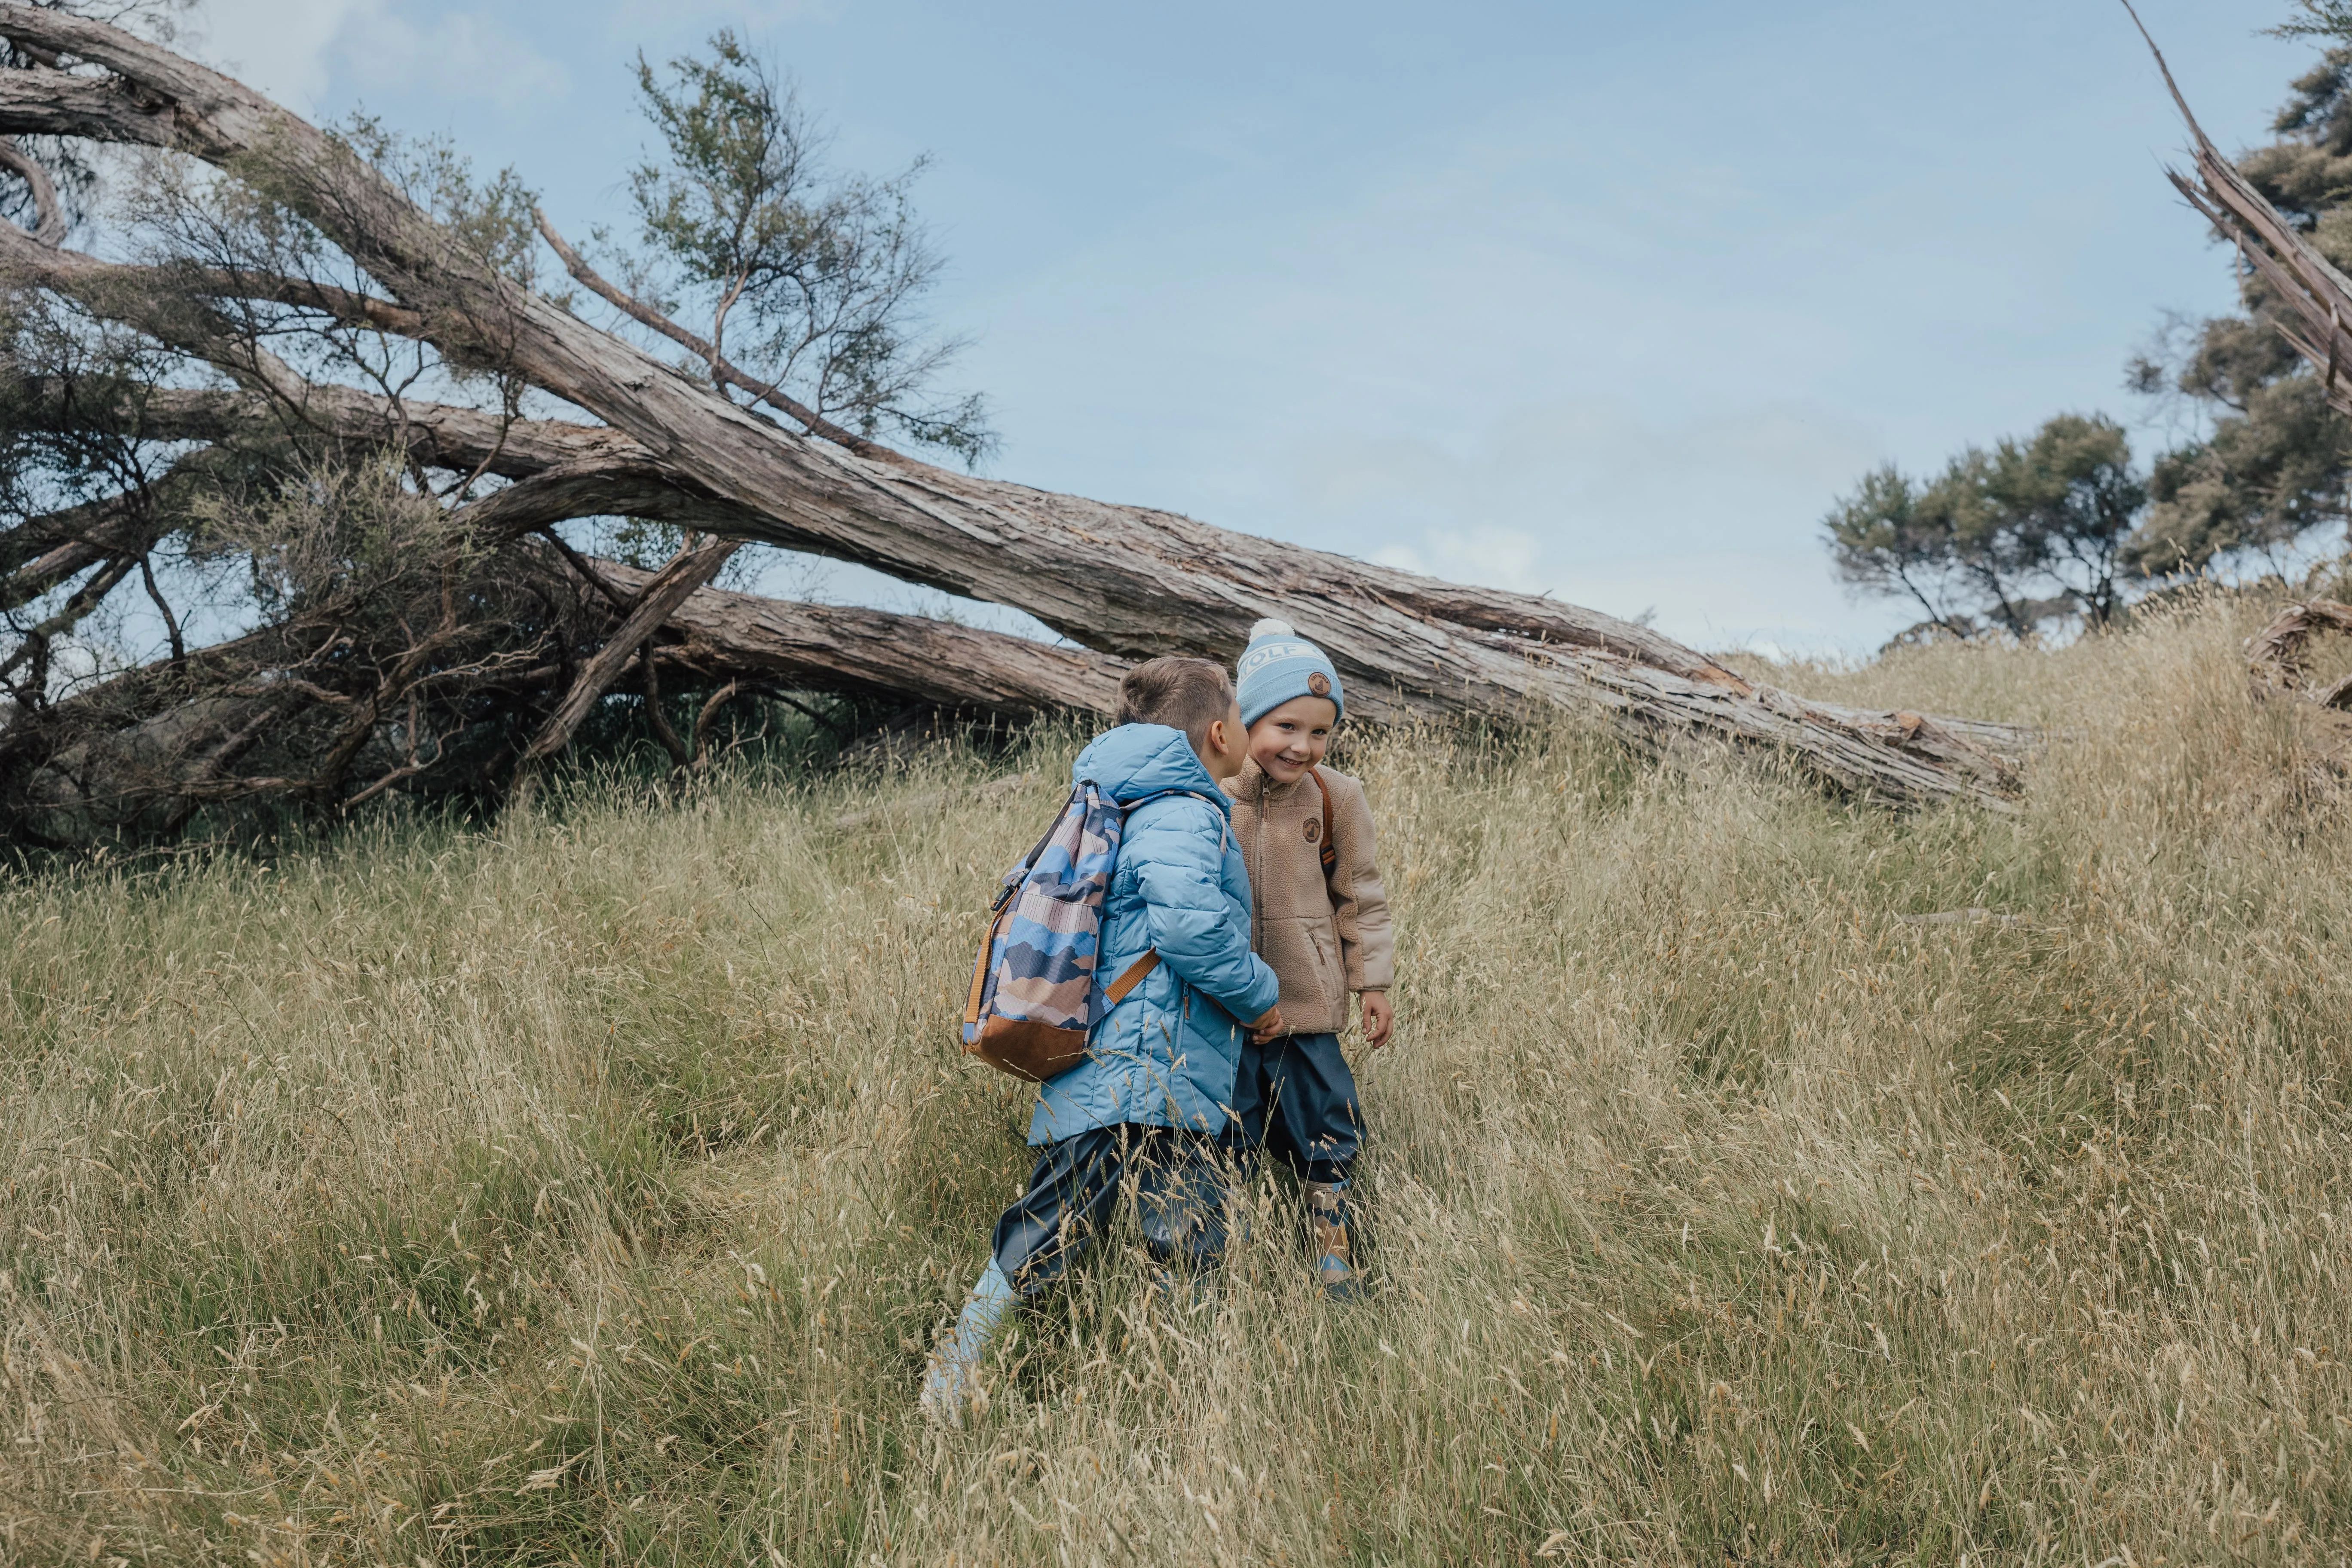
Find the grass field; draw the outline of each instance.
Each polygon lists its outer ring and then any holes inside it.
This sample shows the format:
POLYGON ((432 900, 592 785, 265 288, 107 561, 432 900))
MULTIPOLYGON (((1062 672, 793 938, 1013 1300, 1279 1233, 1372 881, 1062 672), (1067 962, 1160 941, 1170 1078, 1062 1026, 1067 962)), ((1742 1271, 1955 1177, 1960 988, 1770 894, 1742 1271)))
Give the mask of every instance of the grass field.
POLYGON ((1399 1042, 1360 1064, 1375 1136, 1366 1174, 1374 1297, 1349 1308, 1318 1301, 1283 1194, 1247 1194, 1255 1222, 1213 1296, 1170 1306, 1124 1240, 1020 1322, 971 1429, 941 1435, 913 1409, 923 1353, 982 1259, 985 1226, 1025 1174, 1021 1086, 963 1064, 950 1030, 983 898, 1055 805, 1075 733, 1039 734, 1013 759, 938 752, 886 778, 741 767, 679 801, 584 784, 488 832, 409 824, 255 854, 48 871, 0 883, 0 1561, 31 1563, 2342 1563, 2352 1551, 2351 831, 2328 721, 2292 703, 2251 701, 2238 645, 2267 606, 2218 603, 2055 653, 1939 648, 1781 676, 1811 694, 2043 721, 2053 732, 2021 813, 1890 816, 1736 760, 1654 766, 1576 728, 1513 741, 1358 736, 1400 921, 1399 1042), (1034 785, 982 795, 980 781, 1026 766, 1034 785), (1906 919, 1976 908, 2004 921, 1906 919))

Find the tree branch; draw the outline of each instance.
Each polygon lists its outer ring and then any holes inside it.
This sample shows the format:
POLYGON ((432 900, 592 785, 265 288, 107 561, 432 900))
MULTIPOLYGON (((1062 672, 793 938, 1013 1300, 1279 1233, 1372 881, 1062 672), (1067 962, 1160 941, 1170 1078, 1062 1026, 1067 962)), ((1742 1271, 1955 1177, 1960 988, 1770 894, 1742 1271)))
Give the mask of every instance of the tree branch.
MULTIPOLYGON (((48 426, 127 432, 139 439, 251 444, 306 432, 358 450, 398 447, 424 467, 457 472, 482 471, 519 480, 562 468, 583 479, 593 472, 643 482, 645 504, 661 505, 654 488, 680 492, 678 480, 631 438, 600 426, 550 420, 502 420, 494 414, 458 405, 416 401, 401 402, 332 383, 301 382, 294 400, 256 391, 162 386, 143 389, 116 403, 92 404, 66 380, 53 378, 12 388, 30 417, 48 426)), ((6 535, 0 535, 0 565, 8 561, 6 535)), ((716 515, 729 505, 710 497, 706 503, 716 515)))
MULTIPOLYGON (((715 341, 706 341, 603 278, 562 237, 540 208, 532 208, 540 232, 562 261, 571 276, 633 319, 670 339, 705 361, 715 382, 734 385, 791 416, 810 432, 867 457, 896 458, 896 454, 824 418, 773 385, 751 376, 723 358, 715 341)), ((731 291, 719 311, 719 322, 723 322, 727 306, 734 302, 731 291)))
MULTIPOLYGON (((169 103, 140 92, 124 80, 51 72, 0 71, 0 133, 68 136, 121 144, 157 146, 172 145, 176 129, 169 103)), ((12 16, 0 19, 5 34, 22 49, 32 40, 12 16)))
POLYGON ((392 301, 310 279, 217 268, 142 268, 161 282, 177 284, 192 293, 208 297, 263 301, 319 311, 344 324, 367 326, 389 334, 421 341, 427 339, 431 326, 425 313, 392 301))
POLYGON ((4 680, 26 663, 45 658, 49 642, 88 616, 130 573, 139 558, 127 556, 113 558, 70 596, 64 605, 24 634, 17 648, 0 663, 0 680, 4 680))
POLYGON ((154 575, 148 552, 142 552, 137 560, 145 592, 165 625, 172 660, 175 665, 184 663, 186 650, 179 620, 163 594, 154 575))
MULTIPOLYGON (((919 700, 940 708, 1019 719, 1064 710, 1109 716, 1117 708, 1118 682, 1129 665, 1127 659, 933 619, 854 606, 821 605, 704 586, 688 595, 668 617, 656 652, 666 667, 706 681, 919 700)), ((600 558, 591 567, 622 592, 643 595, 656 574, 600 558)))
POLYGON ((466 504, 454 514, 479 535, 492 539, 511 538, 548 528, 551 524, 582 517, 621 516, 702 527, 738 520, 740 510, 698 494, 642 461, 598 458, 547 468, 466 504))
POLYGON ((227 79, 119 29, 44 7, 0 2, 0 36, 105 66, 131 85, 111 98, 75 89, 52 114, 9 115, 36 88, 12 82, 0 96, 0 128, 53 131, 79 115, 86 134, 171 147, 236 171, 257 167, 394 300, 426 314, 429 342, 453 359, 494 352, 502 369, 611 423, 672 480, 734 510, 718 531, 860 562, 909 582, 1021 607, 1066 636, 1107 653, 1237 655, 1255 616, 1278 614, 1326 647, 1349 684, 1352 711, 1372 720, 1470 711, 1508 718, 1562 703, 1600 710, 1630 741, 1656 747, 1690 732, 1787 750, 1836 785, 1905 803, 1967 796, 2000 803, 2027 732, 1902 713, 1861 714, 1745 682, 1689 648, 1530 595, 1452 587, 1402 572, 1224 531, 1170 513, 1041 491, 794 434, 519 285, 409 200, 349 147, 227 79))
POLYGON ((638 657, 646 716, 656 738, 671 756, 674 768, 682 772, 689 765, 692 756, 663 710, 658 671, 651 640, 639 647, 638 657))
POLYGON ((578 577, 589 584, 619 614, 625 616, 633 607, 633 600, 615 588, 594 564, 572 548, 551 526, 538 531, 540 537, 554 549, 578 577))
POLYGON ((0 562, 22 562, 0 582, 0 611, 16 609, 108 557, 142 552, 152 543, 152 512, 135 490, 28 520, 0 536, 0 562))
POLYGON ((714 539, 681 551, 639 591, 635 607, 597 654, 585 664, 554 712, 518 760, 521 767, 528 771, 562 750, 590 709, 602 698, 635 652, 697 589, 705 585, 740 545, 740 541, 714 539))
MULTIPOLYGON (((0 277, 47 289, 75 300, 99 317, 130 324, 172 348, 209 363, 247 385, 272 393, 289 403, 298 403, 310 384, 259 342, 208 307, 196 304, 171 269, 121 265, 40 241, 37 235, 0 224, 0 277)), ((0 71, 0 79, 27 73, 0 71)))
POLYGON ((25 181, 35 202, 37 224, 27 234, 33 243, 53 248, 60 245, 68 229, 54 184, 45 169, 7 137, 0 136, 0 165, 13 172, 25 181))
POLYGON ((708 742, 711 724, 719 711, 741 690, 741 681, 730 679, 708 697, 699 709, 693 727, 690 765, 698 770, 708 765, 708 742))

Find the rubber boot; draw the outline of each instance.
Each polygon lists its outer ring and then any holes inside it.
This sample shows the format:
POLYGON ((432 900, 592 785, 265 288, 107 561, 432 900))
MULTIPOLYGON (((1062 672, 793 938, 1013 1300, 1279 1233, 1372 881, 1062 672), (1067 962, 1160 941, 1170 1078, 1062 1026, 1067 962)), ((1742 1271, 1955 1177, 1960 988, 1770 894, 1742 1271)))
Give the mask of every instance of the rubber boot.
POLYGON ((979 1395, 978 1372, 988 1347, 1018 1299, 992 1257, 968 1300, 950 1335, 931 1353, 919 1405, 928 1417, 953 1427, 961 1427, 965 1414, 979 1395))
POLYGON ((1327 1296, 1339 1300, 1353 1300, 1359 1293, 1360 1278, 1352 1264, 1346 1206, 1343 1196, 1348 1183, 1304 1183, 1309 1236, 1318 1254, 1316 1268, 1318 1282, 1327 1296))

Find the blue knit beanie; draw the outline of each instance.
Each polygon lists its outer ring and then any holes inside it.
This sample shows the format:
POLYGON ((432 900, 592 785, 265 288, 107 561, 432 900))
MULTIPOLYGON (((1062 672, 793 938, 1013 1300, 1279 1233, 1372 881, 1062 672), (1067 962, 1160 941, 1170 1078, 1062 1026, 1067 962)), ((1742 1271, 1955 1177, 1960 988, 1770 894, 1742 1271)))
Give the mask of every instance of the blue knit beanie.
POLYGON ((1335 720, 1345 711, 1343 693, 1338 672, 1319 648, 1304 639, 1286 622, 1270 618, 1258 620, 1252 627, 1250 641, 1236 668, 1236 692, 1244 726, 1252 725, 1271 710, 1296 698, 1309 696, 1327 698, 1335 707, 1335 720))

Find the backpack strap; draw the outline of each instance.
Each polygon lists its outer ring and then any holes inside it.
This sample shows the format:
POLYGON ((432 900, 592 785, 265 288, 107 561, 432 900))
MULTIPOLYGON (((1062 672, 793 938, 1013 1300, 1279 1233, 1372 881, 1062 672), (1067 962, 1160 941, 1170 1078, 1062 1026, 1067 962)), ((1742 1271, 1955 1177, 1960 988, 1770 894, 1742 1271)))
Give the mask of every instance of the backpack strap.
POLYGON ((1009 891, 999 900, 989 924, 987 935, 981 942, 962 1023, 968 1026, 980 1023, 987 976, 997 935, 1006 918, 1005 903, 1011 895, 1009 891))
POLYGON ((1321 797, 1322 817, 1322 832, 1319 857, 1324 876, 1328 884, 1336 872, 1338 856, 1333 835, 1334 813, 1331 794, 1318 767, 1310 767, 1309 775, 1314 781, 1321 797))
MULTIPOLYGON (((1115 1007, 1160 965, 1160 956, 1155 949, 1148 950, 1106 987, 1104 993, 1107 1004, 1115 1007)), ((1223 803, 1193 790, 1171 789, 1156 793, 1123 805, 1123 813, 1129 813, 1153 800, 1178 795, 1197 799, 1215 808, 1227 827, 1230 824, 1230 816, 1223 803)), ((1224 833, 1221 830, 1220 854, 1224 851, 1224 833)))
MULTIPOLYGON (((1094 780, 1082 780, 1074 786, 1070 796, 1040 839, 1004 879, 991 909, 1000 911, 1008 904, 1025 876, 1052 839, 1055 831, 1069 810, 1087 792, 1098 790, 1094 780)), ((975 1009, 979 993, 976 981, 973 994, 975 1009)))
POLYGON ((1129 994, 1158 967, 1160 958, 1156 950, 1149 950, 1135 961, 1105 989, 1106 1001, 1112 1006, 1118 1005, 1129 994))

